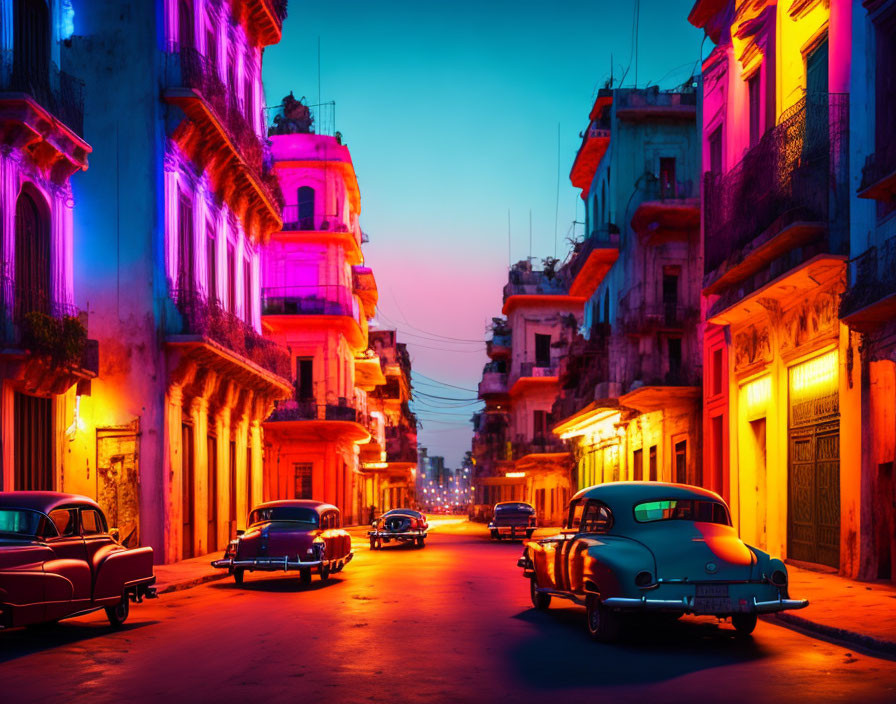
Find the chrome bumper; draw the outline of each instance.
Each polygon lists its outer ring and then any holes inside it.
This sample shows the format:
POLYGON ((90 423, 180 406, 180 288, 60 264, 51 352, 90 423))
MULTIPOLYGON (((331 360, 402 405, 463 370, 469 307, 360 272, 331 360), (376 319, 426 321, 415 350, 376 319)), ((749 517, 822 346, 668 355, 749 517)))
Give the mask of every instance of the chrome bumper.
MULTIPOLYGON (((613 597, 603 600, 603 605, 613 609, 628 610, 662 610, 694 613, 694 597, 686 597, 675 600, 650 599, 645 596, 639 599, 635 598, 613 597)), ((809 600, 779 599, 771 601, 757 601, 754 596, 751 604, 742 609, 735 609, 731 613, 745 612, 768 613, 786 610, 806 608, 809 600)))
MULTIPOLYGON (((305 569, 318 568, 326 564, 338 563, 340 560, 324 560, 304 561, 283 557, 265 557, 237 560, 230 558, 224 558, 212 561, 210 566, 220 569, 233 569, 238 568, 262 571, 287 571, 305 569)), ((343 559, 346 564, 354 557, 352 551, 343 559)))
POLYGON ((426 532, 414 531, 400 532, 378 531, 369 531, 367 536, 378 538, 426 538, 428 534, 426 532))

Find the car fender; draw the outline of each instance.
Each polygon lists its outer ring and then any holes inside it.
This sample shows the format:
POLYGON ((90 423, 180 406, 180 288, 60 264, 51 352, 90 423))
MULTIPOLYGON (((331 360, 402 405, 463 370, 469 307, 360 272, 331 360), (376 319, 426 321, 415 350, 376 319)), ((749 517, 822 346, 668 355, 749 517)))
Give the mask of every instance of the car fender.
POLYGON ((635 576, 645 570, 655 577, 656 565, 653 553, 643 544, 636 540, 619 536, 606 535, 590 538, 584 561, 583 574, 583 588, 586 593, 598 593, 603 598, 622 596, 629 597, 641 597, 642 591, 635 583, 635 576))
POLYGON ((134 549, 110 550, 97 568, 94 591, 94 601, 117 598, 122 595, 126 586, 133 583, 152 579, 153 575, 153 551, 151 547, 143 547, 134 549))

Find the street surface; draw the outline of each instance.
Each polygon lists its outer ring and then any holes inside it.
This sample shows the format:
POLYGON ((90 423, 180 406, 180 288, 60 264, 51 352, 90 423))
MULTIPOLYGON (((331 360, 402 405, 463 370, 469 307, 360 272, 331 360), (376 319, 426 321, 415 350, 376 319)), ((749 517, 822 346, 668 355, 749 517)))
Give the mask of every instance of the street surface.
POLYGON ((250 574, 241 588, 229 578, 132 606, 129 621, 122 631, 112 631, 102 612, 44 629, 0 632, 0 702, 389 702, 395 704, 458 702, 564 702, 805 701, 896 702, 896 662, 874 658, 761 621, 751 640, 736 639, 729 625, 716 626, 713 619, 685 619, 669 626, 630 633, 621 644, 610 646, 591 642, 584 629, 584 610, 555 599, 548 613, 536 612, 530 605, 527 586, 515 564, 521 545, 489 542, 484 526, 451 517, 433 517, 433 530, 424 550, 396 546, 370 553, 365 542, 355 541, 356 558, 342 573, 302 589, 296 576, 250 574))

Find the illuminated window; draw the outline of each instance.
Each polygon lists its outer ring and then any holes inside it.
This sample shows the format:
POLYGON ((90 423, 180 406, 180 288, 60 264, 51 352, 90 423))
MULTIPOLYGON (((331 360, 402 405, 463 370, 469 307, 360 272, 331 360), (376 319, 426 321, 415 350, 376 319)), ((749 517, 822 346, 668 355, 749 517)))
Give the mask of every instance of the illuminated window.
POLYGON ((749 143, 751 147, 757 144, 761 136, 761 122, 760 70, 757 70, 747 81, 748 94, 749 124, 749 143))

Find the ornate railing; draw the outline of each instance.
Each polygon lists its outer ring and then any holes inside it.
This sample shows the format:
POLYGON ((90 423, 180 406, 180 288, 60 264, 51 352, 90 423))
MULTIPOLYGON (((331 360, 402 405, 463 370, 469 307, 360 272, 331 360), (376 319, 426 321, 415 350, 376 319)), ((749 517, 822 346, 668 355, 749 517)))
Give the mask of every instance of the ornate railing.
POLYGON ((757 145, 749 150, 739 164, 723 175, 707 173, 704 178, 705 265, 707 272, 721 267, 728 257, 741 250, 760 234, 776 225, 783 227, 798 220, 823 222, 845 228, 848 220, 848 196, 846 189, 848 174, 848 94, 809 94, 783 114, 779 124, 764 135, 757 145))
POLYGON ((216 302, 209 302, 203 295, 188 289, 173 290, 172 297, 177 315, 171 316, 166 324, 166 330, 169 335, 193 335, 207 338, 277 375, 287 379, 291 378, 290 355, 282 347, 258 334, 253 328, 231 312, 225 310, 216 302))
POLYGON ((576 245, 576 249, 573 257, 567 266, 569 271, 570 280, 574 280, 578 275, 592 252, 598 249, 607 249, 618 248, 620 243, 620 229, 614 224, 610 223, 601 226, 594 231, 580 243, 576 245))
POLYGON ((331 285, 311 285, 307 286, 271 287, 262 289, 262 315, 336 315, 356 317, 356 305, 351 291, 347 286, 331 285))
POLYGON ((879 183, 888 177, 896 178, 896 141, 891 140, 884 144, 877 146, 872 154, 868 155, 863 166, 861 183, 858 190, 863 191, 879 183))
POLYGON ((636 334, 654 331, 660 329, 681 329, 690 322, 696 320, 698 313, 696 307, 684 305, 677 301, 669 301, 649 302, 645 300, 644 288, 640 283, 632 288, 620 299, 618 311, 622 330, 628 334, 636 334))
POLYGON ((512 459, 517 460, 526 455, 535 454, 546 454, 559 453, 567 451, 566 445, 560 438, 550 435, 539 435, 530 440, 519 440, 512 443, 512 459))
POLYGON ((558 272, 552 276, 548 275, 541 271, 529 271, 513 269, 509 272, 509 282, 504 286, 503 297, 505 301, 510 295, 533 295, 537 294, 556 295, 565 295, 568 291, 568 285, 564 277, 558 272))
POLYGON ((340 399, 340 404, 318 404, 313 400, 301 400, 290 399, 278 402, 267 421, 287 421, 316 420, 362 422, 363 418, 359 411, 349 404, 347 399, 340 399))
POLYGON ((591 337, 587 340, 580 336, 572 342, 560 375, 561 390, 555 401, 551 412, 553 418, 561 420, 572 416, 594 400, 595 387, 600 383, 609 380, 609 343, 610 327, 605 324, 599 324, 592 329, 591 337))
POLYGON ((168 80, 170 85, 182 86, 193 91, 209 106, 244 161, 267 192, 268 197, 282 208, 284 202, 278 181, 272 171, 272 161, 268 142, 259 136, 246 117, 245 109, 234 89, 225 85, 221 78, 216 64, 194 48, 173 44, 168 47, 168 80))
POLYGON ((841 298, 839 313, 841 318, 871 305, 884 298, 896 294, 896 236, 892 236, 879 245, 871 247, 852 261, 850 269, 850 286, 841 298))
POLYGON ((282 210, 283 226, 284 230, 331 232, 338 233, 352 232, 352 228, 342 217, 334 214, 323 214, 301 215, 299 204, 285 205, 282 210))
POLYGON ((558 365, 556 361, 552 361, 549 365, 533 362, 524 362, 520 364, 520 368, 519 377, 534 377, 538 378, 547 377, 553 377, 558 375, 558 365))
POLYGON ((29 95, 41 106, 57 118, 78 135, 83 137, 84 99, 84 82, 58 69, 53 63, 41 69, 33 66, 16 66, 13 57, 13 51, 5 50, 0 53, 0 93, 23 93, 29 95))

